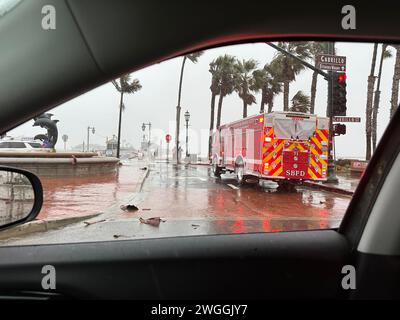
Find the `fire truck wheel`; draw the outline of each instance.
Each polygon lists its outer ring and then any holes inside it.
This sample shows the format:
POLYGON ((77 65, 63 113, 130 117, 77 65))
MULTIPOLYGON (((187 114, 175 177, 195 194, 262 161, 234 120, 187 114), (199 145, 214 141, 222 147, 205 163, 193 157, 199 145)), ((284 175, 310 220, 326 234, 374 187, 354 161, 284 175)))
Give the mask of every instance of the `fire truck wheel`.
POLYGON ((221 169, 218 165, 217 163, 217 159, 215 158, 214 157, 212 164, 212 171, 214 176, 219 178, 221 175, 221 169))
POLYGON ((278 191, 286 193, 295 193, 297 192, 294 184, 288 182, 282 181, 283 182, 278 182, 278 191))
POLYGON ((239 165, 235 167, 235 171, 237 183, 240 185, 243 185, 245 182, 244 168, 243 165, 239 165))

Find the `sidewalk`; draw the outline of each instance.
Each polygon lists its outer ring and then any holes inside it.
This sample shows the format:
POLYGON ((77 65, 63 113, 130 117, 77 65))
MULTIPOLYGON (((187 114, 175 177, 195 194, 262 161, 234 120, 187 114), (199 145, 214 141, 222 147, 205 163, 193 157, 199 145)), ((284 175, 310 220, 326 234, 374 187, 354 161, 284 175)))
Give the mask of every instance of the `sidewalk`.
POLYGON ((100 215, 110 211, 111 208, 117 207, 126 202, 126 199, 132 196, 140 191, 149 173, 149 166, 146 161, 137 161, 124 162, 119 169, 117 176, 109 177, 97 176, 79 179, 75 177, 73 183, 64 177, 48 179, 43 179, 44 199, 43 207, 37 218, 33 221, 5 230, 0 233, 0 240, 16 237, 38 232, 43 232, 67 226, 71 224, 96 218, 100 215))
POLYGON ((355 190, 357 187, 360 179, 357 175, 346 173, 337 173, 338 183, 309 182, 311 181, 304 182, 304 185, 309 187, 328 191, 335 192, 347 195, 353 195, 355 190))

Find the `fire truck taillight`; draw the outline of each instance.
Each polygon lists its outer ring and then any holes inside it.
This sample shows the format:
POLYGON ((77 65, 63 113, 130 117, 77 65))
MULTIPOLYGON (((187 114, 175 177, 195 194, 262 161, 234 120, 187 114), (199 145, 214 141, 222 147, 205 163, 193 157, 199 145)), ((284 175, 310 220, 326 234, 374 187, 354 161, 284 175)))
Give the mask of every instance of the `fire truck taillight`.
POLYGON ((272 140, 272 138, 270 137, 265 137, 264 141, 267 142, 271 142, 272 140))

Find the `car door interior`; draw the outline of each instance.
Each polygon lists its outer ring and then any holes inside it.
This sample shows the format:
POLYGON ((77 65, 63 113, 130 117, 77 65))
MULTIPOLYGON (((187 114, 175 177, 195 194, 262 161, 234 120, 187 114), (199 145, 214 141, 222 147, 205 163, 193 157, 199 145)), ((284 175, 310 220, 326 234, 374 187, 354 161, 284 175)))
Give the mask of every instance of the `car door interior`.
MULTIPOLYGON (((400 286, 398 281, 399 259, 395 254, 387 255, 358 247, 370 213, 400 148, 400 115, 398 111, 385 133, 338 230, 309 231, 167 238, 102 242, 11 247, 0 247, 0 299, 20 297, 30 299, 87 298, 170 299, 251 298, 353 298, 398 295, 400 286), (349 264, 361 267, 357 280, 362 290, 350 293, 341 288, 342 267, 349 264), (57 285, 55 290, 43 291, 41 284, 45 264, 54 266, 57 273, 57 285), (382 282, 372 276, 377 271, 384 276, 382 282)), ((302 18, 287 25, 283 24, 285 10, 274 10, 272 15, 266 8, 256 10, 251 18, 239 16, 240 10, 229 9, 226 20, 220 19, 218 3, 211 12, 206 4, 189 12, 175 3, 169 2, 160 9, 151 4, 138 4, 128 1, 96 1, 96 10, 92 10, 92 2, 84 0, 74 1, 39 0, 21 3, 22 24, 13 30, 8 16, 0 21, 0 29, 5 28, 13 34, 0 34, 0 73, 8 75, 7 81, 0 79, 0 127, 3 132, 58 104, 119 75, 183 53, 220 44, 260 39, 284 38, 294 34, 301 36, 315 34, 315 19, 309 18, 313 12, 294 5, 289 13, 302 9, 302 18), (48 3, 54 4, 58 9, 61 33, 44 33, 36 28, 30 16, 32 10, 48 3), (6 57, 8 46, 23 54, 13 60, 15 72, 11 73, 6 57), (23 86, 22 91, 13 91, 11 86, 22 78, 35 86, 23 86), (13 39, 30 39, 36 40, 13 43, 13 39), (46 48, 54 51, 49 55, 42 55, 46 48), (202 16, 209 13, 206 24, 202 22, 202 16), (149 27, 145 33, 141 28, 144 24, 149 27), (129 30, 129 37, 122 31, 129 30)), ((397 28, 391 28, 390 21, 398 22, 397 15, 394 19, 374 17, 374 24, 382 23, 378 29, 368 20, 366 29, 352 33, 355 40, 385 34, 378 30, 388 30, 387 38, 396 38, 397 28)), ((331 29, 318 26, 319 37, 325 34, 343 34, 343 30, 331 29)))
POLYGON ((260 234, 205 236, 74 244, 9 247, 0 248, 0 256, 13 258, 7 261, 3 259, 0 264, 0 286, 3 297, 22 295, 26 297, 26 292, 45 293, 41 286, 42 275, 41 270, 44 265, 52 265, 56 268, 57 284, 55 292, 66 297, 84 298, 159 299, 195 299, 240 298, 244 299, 281 298, 338 298, 341 294, 340 285, 341 269, 346 261, 348 251, 347 243, 344 237, 333 230, 319 231, 260 234))

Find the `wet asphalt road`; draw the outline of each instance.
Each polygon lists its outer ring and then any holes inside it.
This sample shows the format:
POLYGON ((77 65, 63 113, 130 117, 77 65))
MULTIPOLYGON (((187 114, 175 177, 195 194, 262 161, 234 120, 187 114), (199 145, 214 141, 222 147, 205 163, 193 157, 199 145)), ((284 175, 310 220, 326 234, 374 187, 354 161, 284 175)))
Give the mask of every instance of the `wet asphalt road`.
POLYGON ((110 208, 103 214, 88 221, 92 222, 103 221, 87 226, 82 222, 61 229, 29 235, 19 239, 11 239, 0 242, 4 245, 63 243, 133 239, 190 235, 288 231, 333 228, 339 225, 350 200, 348 196, 298 187, 295 193, 276 192, 275 183, 266 183, 264 187, 254 183, 238 187, 233 175, 227 174, 218 179, 210 175, 210 167, 198 165, 178 166, 162 163, 152 163, 150 167, 150 173, 140 192, 131 196, 129 201, 137 206, 140 210, 127 213, 119 209, 119 204, 110 208), (140 223, 139 218, 161 217, 164 221, 157 227, 140 223))

